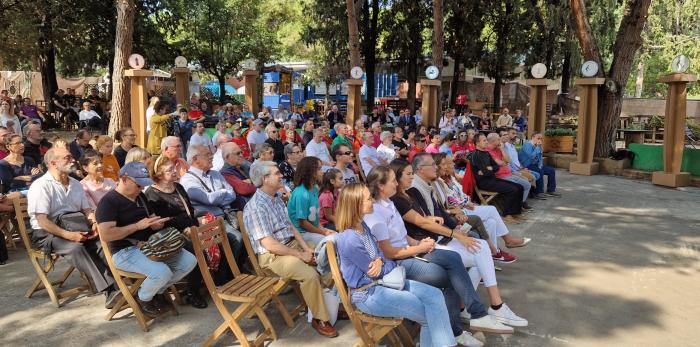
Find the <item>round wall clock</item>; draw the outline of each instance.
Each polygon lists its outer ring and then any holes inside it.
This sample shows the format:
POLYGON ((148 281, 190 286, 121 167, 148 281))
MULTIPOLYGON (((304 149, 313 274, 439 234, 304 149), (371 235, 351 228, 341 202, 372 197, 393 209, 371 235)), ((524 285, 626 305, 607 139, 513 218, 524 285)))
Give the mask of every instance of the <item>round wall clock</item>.
POLYGON ((678 73, 682 73, 686 72, 689 67, 690 63, 688 58, 684 55, 679 55, 673 59, 671 66, 673 72, 678 73))
POLYGON ((581 74, 585 77, 592 77, 597 75, 598 71, 598 64, 594 61, 591 60, 584 62, 581 68, 581 74))
POLYGON ((145 59, 139 54, 133 54, 129 56, 128 61, 129 66, 133 69, 142 69, 145 65, 145 59))
POLYGON ((531 75, 535 78, 542 78, 546 75, 547 71, 547 67, 542 63, 538 63, 534 65, 533 65, 531 69, 531 75))
POLYGON ((355 66, 350 70, 350 74, 353 79, 361 79, 364 74, 364 73, 361 67, 357 66, 355 66))
POLYGON ((439 75, 439 70, 437 66, 431 65, 426 68, 425 73, 427 78, 432 80, 437 78, 439 75))
POLYGON ((175 58, 175 66, 179 68, 182 68, 187 67, 187 63, 188 63, 186 58, 182 56, 179 56, 175 58))

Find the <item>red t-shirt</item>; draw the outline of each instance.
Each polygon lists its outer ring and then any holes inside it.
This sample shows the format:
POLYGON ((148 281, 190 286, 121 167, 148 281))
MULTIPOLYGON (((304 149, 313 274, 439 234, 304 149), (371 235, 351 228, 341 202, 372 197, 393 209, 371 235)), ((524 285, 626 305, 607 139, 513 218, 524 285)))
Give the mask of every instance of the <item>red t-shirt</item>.
POLYGON ((326 226, 329 222, 326 218, 324 208, 331 208, 332 211, 335 211, 336 205, 335 198, 333 192, 329 191, 325 191, 320 194, 318 199, 319 201, 319 221, 322 226, 326 226))
POLYGON ((194 120, 196 120, 202 117, 205 114, 200 110, 193 110, 188 112, 189 119, 194 120))
MULTIPOLYGON (((498 170, 496 171, 495 176, 500 179, 512 175, 512 173, 510 168, 507 164, 505 165, 500 165, 498 170)), ((503 161, 503 154, 499 148, 491 149, 490 148, 486 151, 495 159, 501 161, 503 161)))
POLYGON ((249 146, 245 137, 241 136, 242 137, 234 138, 230 141, 235 143, 240 147, 242 152, 242 156, 247 159, 251 158, 250 157, 250 150, 249 146))
POLYGON ((423 149, 418 149, 418 148, 414 146, 409 153, 407 158, 409 162, 412 162, 413 159, 416 154, 421 153, 426 151, 423 149))

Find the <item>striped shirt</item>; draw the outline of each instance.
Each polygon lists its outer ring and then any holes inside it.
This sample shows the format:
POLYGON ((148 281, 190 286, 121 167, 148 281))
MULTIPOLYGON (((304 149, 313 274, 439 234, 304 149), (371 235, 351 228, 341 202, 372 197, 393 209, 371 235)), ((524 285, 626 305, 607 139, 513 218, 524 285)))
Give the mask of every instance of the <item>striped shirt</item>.
POLYGON ((244 223, 254 250, 255 254, 264 254, 269 252, 260 242, 261 239, 271 236, 279 242, 285 244, 291 240, 294 236, 292 229, 292 223, 288 216, 286 207, 279 195, 270 196, 259 188, 244 208, 244 223))

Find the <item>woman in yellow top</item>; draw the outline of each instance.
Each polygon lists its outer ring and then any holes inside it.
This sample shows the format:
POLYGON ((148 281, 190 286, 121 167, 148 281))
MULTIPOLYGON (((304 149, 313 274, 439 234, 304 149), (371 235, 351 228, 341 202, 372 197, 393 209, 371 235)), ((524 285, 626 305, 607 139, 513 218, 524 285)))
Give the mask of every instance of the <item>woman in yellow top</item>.
POLYGON ((113 150, 113 142, 112 138, 106 135, 100 135, 97 139, 95 145, 98 152, 102 154, 102 173, 103 177, 112 179, 114 182, 118 181, 120 167, 117 160, 116 156, 112 154, 113 150))
POLYGON ((169 107, 166 102, 159 101, 154 105, 155 113, 150 120, 150 127, 151 129, 148 138, 147 149, 151 154, 156 155, 161 154, 161 149, 160 147, 162 139, 167 136, 167 132, 168 124, 171 120, 171 116, 169 111, 169 107))

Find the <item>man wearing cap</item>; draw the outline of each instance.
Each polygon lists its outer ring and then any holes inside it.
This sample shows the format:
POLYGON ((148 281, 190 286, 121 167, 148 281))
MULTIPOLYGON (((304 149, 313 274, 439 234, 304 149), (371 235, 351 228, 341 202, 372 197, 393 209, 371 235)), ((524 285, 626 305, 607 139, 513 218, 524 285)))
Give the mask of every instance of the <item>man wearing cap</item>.
POLYGON ((137 299, 144 313, 150 316, 155 316, 170 309, 168 302, 165 298, 164 293, 169 286, 185 277, 197 264, 196 257, 183 248, 175 255, 163 261, 155 261, 148 258, 135 243, 148 240, 151 235, 164 227, 164 223, 171 218, 162 218, 153 214, 152 209, 147 203, 147 199, 142 192, 143 188, 153 183, 144 164, 140 162, 131 162, 121 168, 119 181, 117 187, 106 194, 100 201, 97 207, 96 216, 100 231, 101 238, 106 241, 113 255, 114 265, 121 270, 143 274, 147 277, 139 289, 137 299))
POLYGON ((251 152, 255 152, 256 146, 257 146, 263 143, 267 140, 267 135, 264 129, 264 121, 260 119, 253 120, 253 127, 248 131, 247 140, 251 152))
POLYGON ((109 309, 114 305, 117 292, 114 282, 105 260, 98 240, 95 215, 90 207, 83 188, 79 181, 69 176, 76 170, 75 161, 68 149, 64 146, 57 146, 47 151, 44 157, 48 172, 36 180, 30 187, 27 195, 28 205, 27 209, 33 231, 31 238, 36 248, 43 249, 48 255, 52 252, 60 255, 81 272, 88 275, 98 291, 106 293, 107 299, 106 305, 109 309), (81 212, 87 217, 87 224, 84 229, 89 231, 66 230, 56 220, 62 215, 73 212, 81 212))

